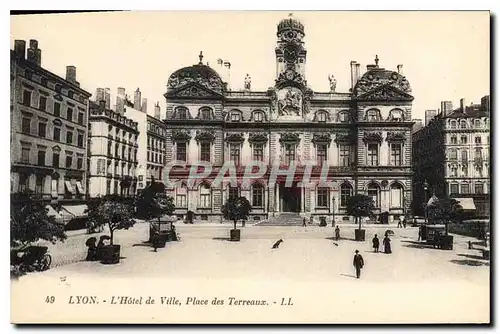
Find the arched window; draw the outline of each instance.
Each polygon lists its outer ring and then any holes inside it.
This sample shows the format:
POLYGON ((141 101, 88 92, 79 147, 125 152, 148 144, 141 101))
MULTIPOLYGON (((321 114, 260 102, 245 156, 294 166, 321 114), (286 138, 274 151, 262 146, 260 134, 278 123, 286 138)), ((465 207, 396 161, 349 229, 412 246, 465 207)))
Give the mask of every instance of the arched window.
POLYGON ((317 122, 322 123, 326 123, 328 116, 327 118, 327 113, 324 111, 318 111, 316 115, 317 122))
POLYGON ((211 120, 212 118, 212 112, 210 108, 204 107, 205 108, 201 108, 199 112, 199 118, 203 120, 211 120))
POLYGON ((256 122, 263 122, 264 120, 264 113, 261 111, 254 111, 253 116, 253 120, 256 122))
POLYGON ((252 194, 252 207, 263 207, 264 205, 264 188, 260 183, 256 183, 252 185, 252 190, 251 188, 252 194))
POLYGON ((461 120, 460 123, 460 128, 463 129, 467 128, 467 124, 465 120, 461 120))
POLYGON ((468 154, 467 150, 462 150, 461 153, 461 160, 466 161, 468 160, 468 154))
POLYGON ((183 107, 178 107, 176 110, 176 112, 174 118, 177 119, 185 119, 189 118, 187 116, 188 111, 187 108, 183 107))
POLYGON ((348 123, 349 121, 349 113, 345 111, 343 111, 339 113, 339 122, 342 123, 348 123))
POLYGON ((403 121, 403 114, 402 110, 398 109, 394 109, 390 111, 390 118, 392 121, 396 121, 399 122, 403 121))
POLYGON ((343 183, 340 188, 340 207, 346 207, 349 199, 352 195, 353 190, 351 185, 348 183, 343 183))
POLYGON ((482 141, 480 136, 476 136, 475 139, 475 144, 481 144, 482 141))
POLYGON ((377 208, 381 207, 380 206, 380 187, 375 183, 370 183, 368 186, 367 191, 367 195, 373 199, 374 205, 377 208))
POLYGON ((185 184, 181 184, 180 186, 175 189, 176 197, 176 208, 187 208, 187 188, 185 184))
POLYGON ((467 136, 461 136, 461 138, 460 143, 463 144, 467 144, 467 136))
POLYGON ((371 109, 367 111, 366 118, 367 121, 372 121, 370 122, 379 121, 380 119, 380 114, 379 110, 375 109, 371 109))
POLYGON ((457 122, 455 120, 451 120, 453 121, 450 121, 450 128, 452 129, 456 129, 457 127, 457 122))
POLYGON ((201 184, 199 188, 200 194, 200 207, 203 208, 210 208, 211 206, 211 189, 209 185, 204 183, 202 184, 201 184))
POLYGON ((237 198, 240 196, 240 191, 239 187, 235 187, 229 186, 228 191, 228 199, 237 198))
POLYGON ((238 122, 242 121, 242 115, 240 111, 238 110, 234 110, 230 112, 230 121, 233 122, 238 122))
POLYGON ((457 137, 456 136, 452 136, 450 141, 452 145, 453 144, 457 144, 457 137))
POLYGON ((402 208, 403 206, 403 188, 401 184, 397 183, 393 183, 390 188, 390 207, 393 208, 402 208))

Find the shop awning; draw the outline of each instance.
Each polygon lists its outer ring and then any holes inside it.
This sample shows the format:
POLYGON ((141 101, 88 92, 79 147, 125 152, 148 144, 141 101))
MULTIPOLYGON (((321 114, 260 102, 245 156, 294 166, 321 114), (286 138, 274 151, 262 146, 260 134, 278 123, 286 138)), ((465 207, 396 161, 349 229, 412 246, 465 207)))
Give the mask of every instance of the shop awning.
POLYGON ((70 181, 65 181, 65 186, 68 192, 72 194, 76 194, 75 193, 74 189, 70 181))
POLYGON ((48 211, 47 215, 49 216, 53 216, 57 219, 58 219, 62 218, 61 214, 56 211, 51 205, 46 205, 46 207, 45 207, 48 211))
POLYGON ((457 202, 458 201, 461 206, 463 210, 476 210, 476 209, 473 198, 456 198, 457 202))
POLYGON ((75 217, 82 217, 87 215, 85 212, 86 208, 87 210, 87 205, 66 205, 62 206, 63 209, 75 217))
POLYGON ((79 194, 84 195, 84 190, 82 185, 81 182, 77 181, 79 182, 76 182, 76 187, 79 194))

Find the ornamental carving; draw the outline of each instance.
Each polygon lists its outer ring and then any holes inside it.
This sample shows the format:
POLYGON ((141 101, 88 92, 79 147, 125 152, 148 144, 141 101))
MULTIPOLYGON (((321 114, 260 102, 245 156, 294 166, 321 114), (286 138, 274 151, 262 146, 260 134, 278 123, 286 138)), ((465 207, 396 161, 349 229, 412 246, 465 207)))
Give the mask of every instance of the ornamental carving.
POLYGON ((368 142, 381 142, 382 140, 382 133, 380 132, 365 132, 364 135, 363 140, 365 143, 368 142))
POLYGON ((251 143, 266 143, 268 140, 267 134, 265 133, 251 133, 250 132, 248 141, 251 143))
POLYGON ((326 143, 330 144, 331 140, 331 136, 330 133, 325 132, 323 133, 315 133, 313 136, 312 142, 315 143, 326 143))
POLYGON ((288 142, 294 142, 296 143, 300 141, 300 134, 298 133, 282 133, 279 141, 281 142, 279 143, 288 142))
POLYGON ((193 66, 181 69, 173 73, 170 77, 167 84, 168 89, 175 89, 183 86, 190 83, 195 82, 199 84, 204 87, 222 94, 223 84, 221 79, 215 71, 209 67, 201 64, 193 66))
POLYGON ((409 100, 413 98, 411 96, 407 94, 403 94, 391 88, 385 87, 377 91, 372 92, 362 96, 363 99, 365 100, 388 101, 392 101, 397 100, 395 101, 404 100, 409 100))
POLYGON ((388 132, 387 135, 386 140, 389 141, 406 141, 406 137, 404 133, 402 132, 388 132))
POLYGON ((278 97, 278 114, 281 116, 301 116, 302 107, 303 99, 302 93, 299 89, 295 88, 287 88, 289 89, 284 89, 279 92, 278 97))
POLYGON ((336 133, 335 140, 333 140, 337 143, 354 143, 356 139, 355 135, 347 133, 338 133, 337 135, 336 133))
POLYGON ((174 94, 181 97, 205 97, 212 96, 212 94, 206 91, 195 86, 192 86, 192 87, 182 90, 174 94))
POLYGON ((244 141, 244 137, 243 133, 227 133, 226 136, 225 140, 226 142, 241 143, 244 141))
POLYGON ((383 70, 381 71, 371 71, 366 74, 357 82, 356 87, 356 95, 361 95, 372 91, 383 86, 390 86, 394 87, 403 92, 407 93, 411 93, 411 88, 407 79, 403 76, 396 72, 385 71, 383 70))
POLYGON ((189 131, 183 130, 174 130, 172 133, 172 137, 174 141, 189 141, 191 138, 189 131))
POLYGON ((207 141, 211 142, 215 140, 215 133, 214 131, 206 130, 198 130, 195 137, 196 141, 207 141))
POLYGON ((304 84, 304 80, 302 76, 302 75, 290 68, 288 68, 288 69, 281 73, 280 74, 277 80, 277 82, 295 82, 295 83, 303 85, 304 84))

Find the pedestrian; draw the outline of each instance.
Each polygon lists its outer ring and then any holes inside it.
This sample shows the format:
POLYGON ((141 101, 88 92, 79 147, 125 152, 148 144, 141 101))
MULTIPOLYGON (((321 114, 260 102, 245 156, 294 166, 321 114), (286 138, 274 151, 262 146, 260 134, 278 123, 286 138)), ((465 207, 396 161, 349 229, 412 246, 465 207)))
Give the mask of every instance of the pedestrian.
POLYGON ((364 260, 360 253, 359 255, 359 250, 355 250, 355 253, 353 261, 353 266, 355 267, 356 273, 356 278, 359 279, 360 277, 361 269, 362 269, 364 265, 364 260))
POLYGON ((379 252, 379 240, 377 236, 377 234, 376 233, 373 239, 372 238, 373 249, 374 247, 374 252, 377 253, 379 252))
POLYGON ((391 241, 387 234, 386 233, 384 240, 383 238, 384 249, 384 253, 389 254, 393 253, 392 252, 391 247, 390 241, 391 243, 391 241))
POLYGON ((402 223, 400 218, 399 217, 397 218, 398 220, 397 228, 401 228, 402 227, 402 223))
POLYGON ((152 238, 153 250, 155 252, 157 252, 157 249, 159 245, 160 240, 160 236, 159 232, 155 229, 154 229, 152 238))
POLYGON ((304 216, 303 221, 302 227, 306 227, 307 226, 306 223, 306 216, 305 218, 304 216))
POLYGON ((335 239, 338 241, 340 238, 340 230, 338 224, 335 229, 335 239))
POLYGON ((406 228, 407 223, 406 218, 405 216, 403 219, 403 228, 406 228))
POLYGON ((418 237, 418 241, 421 241, 423 238, 423 230, 422 226, 419 226, 418 237))

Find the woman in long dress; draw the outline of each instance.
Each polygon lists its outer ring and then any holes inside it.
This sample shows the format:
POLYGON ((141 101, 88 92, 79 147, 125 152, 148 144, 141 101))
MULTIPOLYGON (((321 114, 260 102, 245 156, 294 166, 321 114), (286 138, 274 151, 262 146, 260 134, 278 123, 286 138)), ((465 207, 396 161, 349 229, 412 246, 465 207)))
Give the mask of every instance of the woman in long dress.
POLYGON ((392 242, 386 233, 384 240, 383 239, 384 249, 384 253, 388 254, 392 253, 391 246, 390 242, 392 242))

